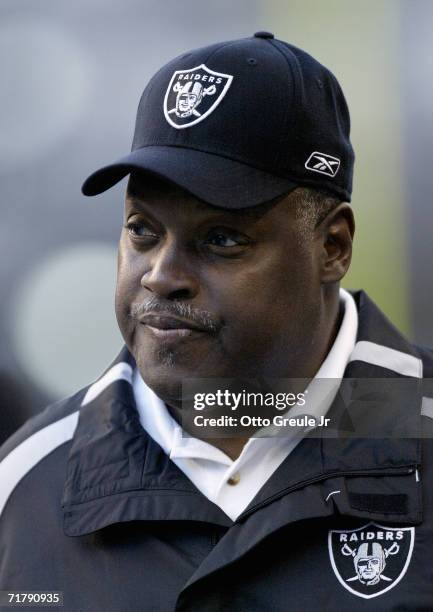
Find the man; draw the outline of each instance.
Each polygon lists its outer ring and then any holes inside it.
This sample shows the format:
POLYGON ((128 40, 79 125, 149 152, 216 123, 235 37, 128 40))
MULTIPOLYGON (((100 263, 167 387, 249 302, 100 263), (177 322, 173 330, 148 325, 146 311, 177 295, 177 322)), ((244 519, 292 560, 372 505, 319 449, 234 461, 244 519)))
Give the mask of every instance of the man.
MULTIPOLYGON (((350 264, 354 223, 350 202, 354 155, 349 138, 349 112, 336 78, 311 56, 263 31, 251 37, 184 53, 162 68, 147 85, 140 102, 131 154, 91 175, 83 185, 85 195, 101 193, 129 174, 119 251, 116 314, 126 347, 99 380, 33 418, 3 446, 0 457, 0 588, 14 593, 22 590, 61 591, 66 610, 256 611, 261 610, 431 610, 433 605, 432 449, 429 443, 433 401, 419 381, 432 375, 433 353, 410 345, 362 291, 351 294, 338 288, 350 264), (245 381, 274 397, 282 384, 295 403, 279 414, 311 416, 315 422, 332 421, 328 435, 313 425, 270 429, 265 419, 231 429, 230 423, 201 432, 184 386, 190 381, 245 381), (198 113, 178 113, 180 91, 190 82, 204 90, 198 113), (378 580, 370 580, 357 566, 374 561, 374 550, 384 552, 378 580)), ((238 414, 229 401, 247 396, 227 390, 227 395, 215 395, 201 415, 238 414)), ((274 416, 280 409, 276 404, 255 410, 258 417, 274 416)))

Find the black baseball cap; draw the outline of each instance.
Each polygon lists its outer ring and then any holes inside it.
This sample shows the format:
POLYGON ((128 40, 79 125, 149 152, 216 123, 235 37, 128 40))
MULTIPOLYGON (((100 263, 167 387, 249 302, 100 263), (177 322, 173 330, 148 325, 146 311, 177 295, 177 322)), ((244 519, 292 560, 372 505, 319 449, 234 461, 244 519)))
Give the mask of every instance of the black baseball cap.
POLYGON ((174 183, 206 202, 219 207, 237 209, 257 205, 289 192, 300 185, 324 189, 345 201, 351 200, 354 153, 349 139, 350 127, 349 111, 342 91, 334 75, 310 55, 290 44, 276 39, 269 32, 257 32, 253 37, 219 43, 182 54, 161 68, 146 86, 139 104, 131 153, 98 170, 88 177, 81 188, 84 195, 92 196, 107 190, 131 172, 140 171, 156 175, 174 183))

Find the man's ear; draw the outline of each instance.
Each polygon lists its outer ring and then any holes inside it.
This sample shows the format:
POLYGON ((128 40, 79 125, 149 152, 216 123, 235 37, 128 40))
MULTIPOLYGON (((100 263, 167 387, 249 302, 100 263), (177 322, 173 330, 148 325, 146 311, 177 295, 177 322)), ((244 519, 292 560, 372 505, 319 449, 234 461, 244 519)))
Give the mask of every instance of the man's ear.
POLYGON ((352 246, 355 227, 354 215, 351 207, 347 203, 342 202, 327 215, 316 228, 316 233, 320 241, 320 267, 321 283, 330 283, 340 281, 345 275, 350 265, 352 254, 352 246))

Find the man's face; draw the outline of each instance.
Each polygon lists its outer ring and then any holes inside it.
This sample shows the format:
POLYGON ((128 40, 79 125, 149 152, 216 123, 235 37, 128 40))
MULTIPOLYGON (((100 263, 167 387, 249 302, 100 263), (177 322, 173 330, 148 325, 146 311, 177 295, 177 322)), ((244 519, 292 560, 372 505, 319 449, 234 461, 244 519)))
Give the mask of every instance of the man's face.
POLYGON ((369 556, 364 558, 360 558, 357 563, 357 571, 359 576, 361 580, 366 581, 370 581, 379 576, 381 569, 381 561, 379 557, 369 556))
POLYGON ((144 183, 136 177, 129 184, 125 205, 124 225, 119 246, 116 314, 121 332, 145 382, 166 402, 180 400, 182 378, 285 376, 304 376, 305 355, 313 350, 318 334, 321 292, 317 261, 319 247, 312 238, 302 238, 294 211, 292 194, 275 203, 242 210, 227 210, 208 205, 179 188, 147 176, 144 183))
POLYGON ((178 104, 179 110, 183 112, 190 111, 188 110, 193 110, 194 107, 197 99, 197 95, 190 93, 182 93, 179 97, 178 104))

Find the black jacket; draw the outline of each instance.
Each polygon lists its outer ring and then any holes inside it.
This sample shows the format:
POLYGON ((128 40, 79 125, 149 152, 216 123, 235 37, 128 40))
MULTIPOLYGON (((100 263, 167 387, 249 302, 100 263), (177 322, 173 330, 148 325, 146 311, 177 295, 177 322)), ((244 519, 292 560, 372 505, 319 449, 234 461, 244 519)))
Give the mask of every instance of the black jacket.
POLYGON ((50 407, 29 421, 0 448, 0 590, 63 591, 64 611, 180 611, 268 611, 341 610, 433 610, 433 451, 430 437, 433 432, 433 393, 428 384, 433 372, 433 353, 409 344, 362 291, 354 294, 359 312, 358 345, 345 373, 345 379, 378 379, 408 383, 409 393, 400 390, 392 396, 376 391, 358 398, 354 387, 349 403, 337 398, 331 408, 345 432, 351 430, 359 417, 374 425, 375 438, 342 437, 306 437, 286 459, 234 523, 199 491, 140 426, 129 379, 134 362, 126 347, 97 383, 50 407), (381 438, 381 430, 392 423, 398 436, 381 438))

